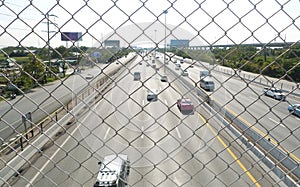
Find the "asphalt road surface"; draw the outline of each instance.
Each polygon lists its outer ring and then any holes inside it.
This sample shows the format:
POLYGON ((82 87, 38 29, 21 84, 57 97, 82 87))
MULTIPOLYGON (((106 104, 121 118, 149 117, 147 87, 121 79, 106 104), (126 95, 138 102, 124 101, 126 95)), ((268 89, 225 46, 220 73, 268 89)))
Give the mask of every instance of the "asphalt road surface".
POLYGON ((22 174, 16 182, 15 186, 52 186, 56 185, 63 186, 93 186, 99 168, 97 164, 105 155, 120 153, 129 155, 131 163, 131 169, 128 184, 134 186, 247 186, 251 185, 262 186, 271 186, 279 180, 274 174, 270 173, 266 167, 229 132, 202 107, 198 99, 182 86, 176 77, 164 70, 159 61, 155 61, 156 67, 160 67, 158 71, 154 67, 150 58, 147 63, 139 57, 116 81, 111 90, 104 95, 102 100, 91 106, 89 112, 79 117, 77 122, 60 138, 35 161, 28 170, 22 174), (192 115, 182 115, 176 105, 176 101, 183 96, 192 99, 196 107, 196 112, 192 115), (149 89, 158 93, 158 101, 149 102, 146 98, 149 89), (133 72, 141 72, 141 81, 133 81, 133 72), (160 82, 160 75, 168 75, 168 82, 160 82))

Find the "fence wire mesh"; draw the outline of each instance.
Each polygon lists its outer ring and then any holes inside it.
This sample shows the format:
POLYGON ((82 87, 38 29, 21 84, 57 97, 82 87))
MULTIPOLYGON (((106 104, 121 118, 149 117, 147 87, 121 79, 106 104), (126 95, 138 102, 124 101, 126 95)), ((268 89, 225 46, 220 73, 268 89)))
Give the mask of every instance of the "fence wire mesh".
POLYGON ((94 0, 58 1, 1 1, 0 8, 0 90, 1 94, 0 111, 0 140, 1 144, 0 179, 1 186, 299 186, 300 170, 299 166, 300 156, 299 140, 300 95, 299 84, 300 78, 299 1, 253 0, 184 1, 180 0, 157 1, 153 0, 112 0, 98 1, 94 0))

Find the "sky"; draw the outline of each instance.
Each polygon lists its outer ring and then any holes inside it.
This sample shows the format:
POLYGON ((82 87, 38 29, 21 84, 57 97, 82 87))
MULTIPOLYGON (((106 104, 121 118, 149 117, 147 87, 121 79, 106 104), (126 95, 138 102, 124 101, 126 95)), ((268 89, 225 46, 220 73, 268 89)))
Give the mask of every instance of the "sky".
POLYGON ((225 44, 258 43, 281 42, 295 42, 300 40, 300 0, 294 0, 173 0, 60 0, 1 0, 0 7, 0 48, 19 45, 28 46, 43 47, 47 45, 48 36, 47 21, 49 16, 49 27, 50 45, 53 47, 73 45, 69 42, 61 41, 61 32, 83 32, 82 40, 74 44, 89 47, 94 46, 98 47, 100 42, 106 39, 121 39, 121 45, 135 44, 141 45, 146 43, 164 45, 165 33, 167 37, 166 41, 168 45, 171 39, 191 39, 190 45, 225 44))

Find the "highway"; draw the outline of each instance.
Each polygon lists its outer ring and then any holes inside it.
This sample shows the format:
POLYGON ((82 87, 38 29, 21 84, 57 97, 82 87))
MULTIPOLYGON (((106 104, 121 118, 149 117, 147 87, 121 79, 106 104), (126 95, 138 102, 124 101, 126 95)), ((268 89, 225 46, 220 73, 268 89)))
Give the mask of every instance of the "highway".
MULTIPOLYGON (((203 108, 197 97, 188 90, 180 83, 178 77, 165 71, 159 60, 155 61, 156 67, 160 67, 159 71, 154 69, 152 61, 148 60, 149 65, 139 57, 120 75, 111 89, 104 95, 102 100, 91 106, 89 112, 78 116, 77 122, 49 148, 45 150, 41 156, 20 176, 14 185, 19 186, 52 186, 56 185, 63 186, 92 186, 95 181, 98 169, 97 163, 106 155, 118 153, 128 154, 131 162, 131 169, 128 184, 138 186, 173 186, 177 185, 194 186, 247 186, 251 185, 262 186, 271 186, 279 180, 274 174, 265 172, 269 170, 250 152, 208 112, 203 108), (176 101, 183 96, 192 99, 196 107, 196 112, 192 115, 182 115, 176 105, 176 101), (158 92, 158 101, 152 102, 147 101, 146 96, 149 89, 158 92), (141 72, 141 81, 133 81, 133 72, 141 72), (168 75, 168 82, 160 82, 160 75, 168 75)), ((239 80, 230 79, 230 83, 223 83, 225 77, 216 75, 215 79, 221 81, 215 86, 219 89, 221 82, 224 87, 210 95, 225 104, 229 102, 231 98, 223 94, 229 91, 239 93, 236 98, 245 106, 255 98, 253 94, 251 99, 248 94, 239 91, 242 85, 239 80), (232 81, 239 87, 230 86, 232 81), (249 97, 246 101, 241 101, 245 97, 249 97)), ((198 81, 199 68, 190 69, 190 76, 198 81)), ((240 106, 232 101, 228 106, 234 111, 243 111, 240 106)), ((264 117, 264 109, 255 111, 264 117)), ((270 103, 277 103, 269 98, 262 98, 270 103)), ((270 124, 266 125, 261 121, 266 129, 271 128, 270 124)), ((242 114, 242 117, 250 121, 246 114, 242 114)), ((174 64, 169 63, 168 67, 175 68, 174 64)), ((256 92, 260 94, 259 88, 255 88, 256 92)), ((279 129, 273 127, 274 133, 279 129)), ((279 186, 285 186, 280 181, 279 186)), ((252 114, 256 117, 256 113, 252 114)))
MULTIPOLYGON (((10 100, 4 101, 0 103, 0 114, 1 118, 0 123, 0 134, 1 140, 6 141, 10 138, 16 136, 16 131, 20 132, 20 133, 24 131, 24 126, 22 123, 22 116, 29 112, 32 112, 32 119, 34 123, 36 123, 48 116, 59 108, 67 104, 73 98, 81 92, 83 88, 89 87, 92 83, 96 81, 100 74, 106 75, 120 65, 114 64, 109 65, 107 64, 98 64, 99 68, 93 68, 87 67, 79 74, 75 74, 64 79, 58 80, 54 82, 41 87, 33 89, 29 92, 23 95, 17 96, 17 98, 10 100), (86 79, 86 76, 90 74, 93 75, 94 79, 86 79)), ((124 58, 119 60, 125 62, 128 58, 124 58)))
MULTIPOLYGON (((247 122, 247 124, 265 137, 270 138, 276 143, 293 155, 293 158, 298 162, 300 162, 300 158, 299 139, 300 135, 299 126, 300 118, 293 115, 290 115, 287 109, 289 104, 300 103, 300 99, 291 95, 287 95, 287 101, 278 101, 264 95, 262 91, 264 86, 254 83, 247 84, 247 81, 240 77, 233 77, 213 70, 212 75, 215 85, 215 92, 206 92, 212 99, 229 111, 233 113, 241 119, 247 122)), ((205 63, 196 63, 195 68, 188 68, 189 74, 188 80, 193 84, 197 83, 199 80, 199 71, 210 67, 205 63)), ((190 64, 186 63, 182 65, 182 69, 187 68, 190 64)))

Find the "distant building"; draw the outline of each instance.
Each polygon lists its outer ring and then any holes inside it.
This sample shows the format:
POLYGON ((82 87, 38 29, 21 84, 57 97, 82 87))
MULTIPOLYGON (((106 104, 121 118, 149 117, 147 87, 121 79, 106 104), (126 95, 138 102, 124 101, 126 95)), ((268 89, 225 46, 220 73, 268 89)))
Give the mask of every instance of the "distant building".
POLYGON ((105 40, 104 43, 104 47, 106 48, 110 48, 115 47, 116 48, 120 48, 120 40, 105 40))
POLYGON ((170 43, 170 48, 184 48, 189 47, 189 40, 183 40, 185 39, 180 40, 176 40, 172 39, 170 43))

